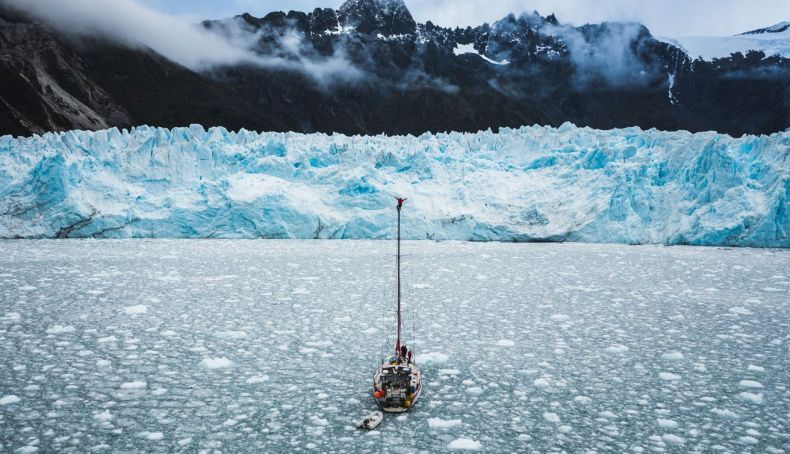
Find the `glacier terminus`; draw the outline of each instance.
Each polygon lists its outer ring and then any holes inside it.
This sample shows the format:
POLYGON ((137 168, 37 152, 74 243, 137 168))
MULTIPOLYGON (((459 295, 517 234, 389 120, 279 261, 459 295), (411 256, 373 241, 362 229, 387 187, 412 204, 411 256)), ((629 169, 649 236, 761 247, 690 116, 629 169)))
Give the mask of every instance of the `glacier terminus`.
POLYGON ((596 130, 567 123, 558 128, 536 126, 471 133, 444 133, 415 136, 357 136, 239 131, 198 126, 169 129, 141 126, 129 130, 75 131, 42 134, 26 138, 0 137, 0 238, 14 238, 311 238, 381 239, 395 236, 387 211, 391 195, 408 190, 412 205, 405 217, 405 239, 537 242, 589 242, 785 247, 790 246, 790 132, 735 138, 719 133, 668 132, 638 129, 596 130))

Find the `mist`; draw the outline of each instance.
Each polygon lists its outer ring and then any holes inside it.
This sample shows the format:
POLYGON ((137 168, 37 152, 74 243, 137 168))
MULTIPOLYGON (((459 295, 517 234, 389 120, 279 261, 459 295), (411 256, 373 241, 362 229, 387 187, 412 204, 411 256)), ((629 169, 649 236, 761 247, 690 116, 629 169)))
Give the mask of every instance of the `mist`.
POLYGON ((28 14, 62 33, 72 36, 90 36, 101 37, 132 48, 150 49, 168 59, 195 71, 203 71, 219 66, 246 64, 267 68, 299 71, 314 79, 320 87, 355 80, 363 75, 340 52, 328 57, 306 54, 301 37, 295 34, 281 37, 281 45, 289 55, 262 55, 252 50, 259 36, 243 27, 239 20, 229 19, 222 22, 225 26, 223 34, 214 33, 183 17, 165 14, 141 5, 136 0, 75 0, 59 1, 37 0, 0 0, 1 3, 28 14))
POLYGON ((573 81, 576 88, 582 90, 601 83, 611 87, 644 86, 650 82, 656 70, 641 61, 638 54, 641 35, 649 32, 638 23, 604 23, 599 26, 587 26, 579 28, 568 26, 547 27, 546 32, 562 39, 568 49, 571 62, 575 70, 573 81))

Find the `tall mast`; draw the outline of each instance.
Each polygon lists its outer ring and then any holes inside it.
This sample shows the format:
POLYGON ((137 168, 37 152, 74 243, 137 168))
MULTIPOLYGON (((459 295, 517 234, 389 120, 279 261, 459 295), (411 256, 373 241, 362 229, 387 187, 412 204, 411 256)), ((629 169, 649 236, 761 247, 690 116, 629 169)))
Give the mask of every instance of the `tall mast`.
POLYGON ((406 199, 404 198, 396 198, 398 202, 397 209, 397 244, 396 257, 397 279, 397 330, 396 353, 397 357, 400 357, 401 353, 401 328, 402 324, 401 313, 401 290, 400 267, 400 261, 401 257, 400 250, 400 241, 401 237, 400 230, 400 220, 401 210, 403 203, 406 199))

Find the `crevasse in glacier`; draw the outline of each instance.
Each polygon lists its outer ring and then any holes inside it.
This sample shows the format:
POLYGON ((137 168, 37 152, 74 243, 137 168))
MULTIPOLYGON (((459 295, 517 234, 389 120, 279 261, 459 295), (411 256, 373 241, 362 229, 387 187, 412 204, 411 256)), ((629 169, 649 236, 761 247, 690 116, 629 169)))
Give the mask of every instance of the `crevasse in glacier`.
POLYGON ((493 132, 357 137, 318 134, 234 132, 195 125, 170 130, 143 126, 130 130, 74 131, 22 138, 0 137, 0 238, 81 237, 362 238, 390 238, 394 233, 392 218, 393 195, 409 196, 409 209, 403 213, 406 238, 513 241, 569 241, 790 247, 790 131, 764 136, 732 137, 715 133, 666 132, 633 128, 604 131, 566 125, 556 128, 534 126, 493 132))

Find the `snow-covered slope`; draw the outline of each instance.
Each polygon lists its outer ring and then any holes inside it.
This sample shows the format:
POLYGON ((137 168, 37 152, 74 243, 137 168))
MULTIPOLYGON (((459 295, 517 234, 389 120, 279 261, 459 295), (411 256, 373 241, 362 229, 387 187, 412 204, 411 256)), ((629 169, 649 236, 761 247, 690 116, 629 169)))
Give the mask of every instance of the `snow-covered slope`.
POLYGON ((683 48, 692 59, 701 58, 705 60, 711 60, 715 58, 725 58, 736 52, 745 54, 752 50, 761 51, 768 56, 779 56, 790 59, 790 23, 782 22, 766 28, 752 31, 733 36, 712 37, 708 36, 692 36, 680 37, 672 39, 660 38, 665 41, 683 48))
POLYGON ((229 132, 224 129, 138 127, 129 132, 113 129, 96 132, 75 131, 16 139, 8 136, 0 138, 0 237, 256 237, 289 238, 384 238, 393 236, 393 195, 409 196, 404 226, 408 238, 522 241, 534 240, 790 247, 790 132, 738 138, 712 133, 643 131, 637 128, 603 131, 566 125, 559 128, 527 127, 495 133, 425 135, 418 137, 352 137, 320 134, 229 132))

